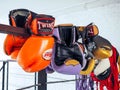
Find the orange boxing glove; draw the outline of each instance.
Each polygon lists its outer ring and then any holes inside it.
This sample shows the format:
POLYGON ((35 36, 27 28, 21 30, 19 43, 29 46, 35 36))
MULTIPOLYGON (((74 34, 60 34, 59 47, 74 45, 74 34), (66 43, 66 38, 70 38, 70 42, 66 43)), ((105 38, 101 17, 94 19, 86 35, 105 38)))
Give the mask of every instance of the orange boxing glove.
MULTIPOLYGON (((29 10, 25 9, 14 9, 16 10, 11 10, 9 14, 9 22, 11 26, 25 28, 26 30, 26 32, 32 19, 32 14, 29 10)), ((4 44, 4 48, 5 54, 6 54, 10 56, 11 56, 12 59, 16 59, 17 56, 19 51, 24 43, 27 39, 29 37, 17 36, 8 34, 5 39, 4 44)))
POLYGON ((46 68, 50 63, 52 55, 52 50, 54 43, 54 38, 50 36, 32 36, 28 38, 26 42, 25 42, 23 46, 19 52, 17 59, 18 63, 23 69, 24 70, 27 72, 36 72, 46 68))
POLYGON ((24 70, 27 72, 36 72, 46 68, 50 63, 52 55, 52 50, 54 43, 54 38, 52 36, 55 20, 55 18, 53 16, 44 14, 38 14, 40 15, 36 15, 33 19, 30 26, 31 33, 31 37, 28 38, 26 42, 25 42, 18 55, 17 59, 18 63, 23 69, 24 70))
POLYGON ((8 35, 7 35, 4 41, 4 50, 5 54, 10 55, 12 59, 16 59, 17 56, 20 49, 26 40, 28 38, 24 37, 24 38, 20 36, 8 35))

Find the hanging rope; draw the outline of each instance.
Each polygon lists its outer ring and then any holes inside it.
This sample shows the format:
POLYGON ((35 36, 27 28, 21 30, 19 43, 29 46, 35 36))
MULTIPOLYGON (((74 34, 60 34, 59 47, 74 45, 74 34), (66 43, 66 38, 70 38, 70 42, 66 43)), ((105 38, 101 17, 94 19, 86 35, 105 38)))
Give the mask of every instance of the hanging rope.
POLYGON ((91 77, 89 77, 89 75, 80 75, 78 76, 78 80, 76 81, 76 90, 93 90, 94 87, 93 87, 94 86, 94 81, 91 79, 91 77), (79 78, 85 78, 81 80, 81 79, 79 79, 79 78), (88 78, 89 77, 89 78, 88 78))

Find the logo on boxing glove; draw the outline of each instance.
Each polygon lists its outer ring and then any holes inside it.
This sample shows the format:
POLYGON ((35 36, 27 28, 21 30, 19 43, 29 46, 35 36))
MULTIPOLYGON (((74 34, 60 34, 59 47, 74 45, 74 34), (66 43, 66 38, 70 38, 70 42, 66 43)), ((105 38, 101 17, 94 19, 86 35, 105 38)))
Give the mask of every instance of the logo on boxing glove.
POLYGON ((38 28, 39 30, 44 28, 48 28, 53 29, 54 27, 54 22, 48 23, 46 23, 38 21, 38 28))
POLYGON ((54 22, 50 22, 49 24, 49 22, 47 23, 39 21, 38 22, 38 34, 45 35, 51 35, 53 31, 54 26, 54 22))
POLYGON ((43 57, 46 61, 47 60, 51 60, 52 54, 52 49, 49 49, 45 51, 44 50, 43 57))

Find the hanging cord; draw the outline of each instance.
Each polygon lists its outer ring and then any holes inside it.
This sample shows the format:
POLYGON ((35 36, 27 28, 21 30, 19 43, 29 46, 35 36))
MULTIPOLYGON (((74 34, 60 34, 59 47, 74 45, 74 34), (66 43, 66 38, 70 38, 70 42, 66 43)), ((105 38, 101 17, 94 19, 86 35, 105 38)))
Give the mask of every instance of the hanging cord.
POLYGON ((86 78, 82 80, 80 80, 78 81, 79 85, 77 86, 77 90, 88 90, 87 79, 87 75, 80 75, 79 78, 86 78))
POLYGON ((79 75, 78 79, 79 78, 85 78, 81 80, 78 80, 76 83, 77 87, 75 88, 78 90, 90 90, 88 89, 93 90, 95 89, 93 89, 94 81, 91 79, 92 78, 87 75, 79 75))
POLYGON ((86 77, 88 78, 82 78, 69 80, 59 81, 55 81, 43 83, 39 83, 35 85, 32 85, 18 89, 15 90, 22 90, 30 88, 37 86, 45 85, 46 84, 50 84, 59 83, 63 83, 75 81, 80 80, 89 79, 91 77, 86 77))

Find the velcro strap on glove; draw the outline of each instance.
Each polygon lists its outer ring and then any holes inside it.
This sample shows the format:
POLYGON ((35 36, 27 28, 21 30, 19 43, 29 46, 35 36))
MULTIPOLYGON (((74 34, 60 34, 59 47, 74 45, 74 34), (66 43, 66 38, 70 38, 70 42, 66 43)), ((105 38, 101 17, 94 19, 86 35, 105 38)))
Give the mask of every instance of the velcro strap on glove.
POLYGON ((54 27, 55 19, 54 17, 50 15, 40 14, 38 15, 36 15, 36 16, 33 20, 31 24, 31 30, 32 34, 42 36, 52 35, 54 27))

